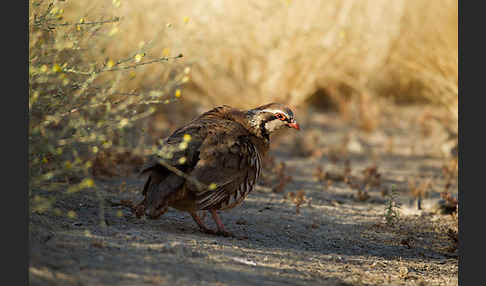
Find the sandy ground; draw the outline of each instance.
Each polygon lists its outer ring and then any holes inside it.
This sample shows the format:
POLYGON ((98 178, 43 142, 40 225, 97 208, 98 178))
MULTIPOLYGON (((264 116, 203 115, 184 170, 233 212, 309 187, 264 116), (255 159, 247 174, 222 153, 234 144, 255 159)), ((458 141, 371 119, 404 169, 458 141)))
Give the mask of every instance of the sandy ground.
MULTIPOLYGON (((139 200, 143 179, 136 176, 135 172, 126 177, 98 178, 95 189, 68 195, 58 194, 54 207, 60 212, 31 213, 30 218, 30 258, 29 273, 31 285, 328 285, 458 285, 458 253, 448 232, 457 230, 457 217, 435 211, 441 194, 449 182, 448 190, 457 195, 457 176, 450 178, 444 175, 443 167, 451 158, 444 156, 446 133, 433 119, 420 124, 416 119, 422 108, 404 108, 397 116, 388 118, 375 132, 367 133, 340 119, 336 114, 307 112, 307 116, 300 116, 303 129, 300 133, 283 132, 274 138, 271 153, 273 160, 259 184, 240 207, 219 213, 225 225, 236 237, 221 237, 201 233, 189 214, 171 210, 158 220, 136 219, 127 207, 110 205, 108 201, 139 200), (396 190, 395 202, 401 203, 398 219, 387 225, 385 218, 385 208, 392 189, 396 190), (417 184, 428 182, 427 195, 422 202, 422 210, 418 210, 410 191, 411 179, 417 184), (277 184, 287 176, 293 178, 279 189, 277 184), (374 167, 377 172, 366 175, 362 171, 374 167), (76 217, 65 216, 70 209, 76 213, 76 217), (340 174, 345 174, 349 179, 347 184, 340 174), (99 225, 101 217, 107 226, 99 225), (321 177, 317 172, 318 165, 321 169, 321 177)), ((207 214, 205 220, 209 227, 216 227, 207 214)), ((48 197, 50 192, 37 190, 48 197)))

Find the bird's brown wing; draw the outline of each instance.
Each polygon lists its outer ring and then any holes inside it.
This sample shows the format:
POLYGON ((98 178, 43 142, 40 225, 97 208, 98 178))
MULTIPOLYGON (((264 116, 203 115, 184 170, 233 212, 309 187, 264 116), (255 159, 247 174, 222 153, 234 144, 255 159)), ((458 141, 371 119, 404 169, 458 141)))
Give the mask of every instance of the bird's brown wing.
POLYGON ((160 160, 184 173, 190 173, 199 161, 200 148, 206 138, 212 136, 217 130, 221 130, 221 126, 226 126, 225 122, 221 123, 221 121, 229 121, 222 119, 225 112, 231 109, 229 106, 221 106, 213 109, 203 114, 186 125, 173 132, 160 146, 159 153, 152 155, 142 169, 141 174, 147 174, 149 175, 143 189, 142 193, 145 197, 143 203, 146 210, 150 213, 156 214, 159 210, 167 207, 167 199, 170 195, 180 190, 186 179, 178 175, 169 170, 160 163, 160 160))
POLYGON ((163 141, 157 154, 150 156, 142 168, 141 175, 154 170, 164 171, 166 169, 158 163, 161 158, 166 162, 182 171, 189 171, 196 165, 198 158, 200 146, 207 136, 212 135, 219 130, 221 130, 221 126, 226 130, 228 120, 224 120, 225 114, 234 109, 226 105, 222 105, 214 108, 204 113, 185 125, 179 128, 163 141), (188 144, 183 144, 184 141, 188 144), (170 154, 170 157, 166 156, 170 154))
POLYGON ((201 133, 202 126, 194 125, 189 125, 175 131, 171 136, 164 140, 159 148, 157 153, 149 157, 149 158, 142 169, 141 173, 144 174, 154 170, 162 171, 166 169, 158 161, 162 159, 168 164, 184 172, 190 170, 196 164, 200 147, 205 138, 205 134, 201 133))
POLYGON ((199 160, 190 175, 201 183, 214 187, 212 190, 199 191, 191 182, 186 182, 186 185, 191 191, 196 193, 197 205, 199 209, 224 209, 233 207, 239 204, 253 188, 259 175, 261 162, 260 155, 250 138, 251 136, 246 129, 238 123, 232 121, 228 121, 213 130, 212 136, 207 136, 200 148, 199 160))

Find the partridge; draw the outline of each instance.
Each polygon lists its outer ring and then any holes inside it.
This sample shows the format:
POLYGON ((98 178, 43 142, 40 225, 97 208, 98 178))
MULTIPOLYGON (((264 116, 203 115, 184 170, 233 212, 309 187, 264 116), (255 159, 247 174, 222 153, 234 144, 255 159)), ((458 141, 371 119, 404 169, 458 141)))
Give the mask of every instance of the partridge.
POLYGON ((158 218, 171 207, 181 211, 189 212, 196 223, 203 232, 227 236, 232 234, 226 231, 216 211, 230 209, 242 203, 247 196, 253 189, 260 175, 262 160, 269 148, 270 134, 283 127, 288 127, 300 130, 291 109, 282 104, 276 103, 272 103, 248 110, 241 110, 225 105, 211 109, 175 131, 162 142, 160 152, 150 158, 140 173, 148 176, 142 191, 144 198, 135 208, 136 217, 146 216, 152 219, 158 218), (210 212, 217 226, 217 232, 207 228, 196 212, 206 210, 210 212))

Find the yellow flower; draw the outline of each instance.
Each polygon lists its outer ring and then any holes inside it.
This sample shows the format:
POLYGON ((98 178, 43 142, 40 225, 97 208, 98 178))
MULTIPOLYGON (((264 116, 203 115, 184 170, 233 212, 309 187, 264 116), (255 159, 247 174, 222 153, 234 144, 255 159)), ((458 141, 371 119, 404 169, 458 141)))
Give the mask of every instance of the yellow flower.
POLYGON ((188 147, 188 143, 184 141, 180 143, 178 147, 179 147, 179 150, 184 150, 188 147))
POLYGON ((94 182, 93 179, 89 178, 87 178, 83 180, 80 184, 80 186, 84 187, 85 188, 93 187, 94 186, 94 182))
POLYGON ((168 48, 164 48, 162 52, 162 56, 166 57, 170 55, 170 49, 168 48))
POLYGON ((116 25, 115 27, 113 27, 109 33, 109 36, 112 36, 118 33, 119 29, 116 25))
POLYGON ((37 100, 39 96, 39 92, 37 91, 35 91, 32 96, 31 102, 30 103, 31 105, 35 103, 37 100))
MULTIPOLYGON (((85 23, 85 19, 83 18, 82 17, 79 21, 80 24, 81 24, 85 23)), ((79 32, 81 29, 81 25, 77 25, 76 24, 76 28, 79 32)))
POLYGON ((141 60, 145 55, 145 53, 140 53, 135 56, 135 60, 136 62, 140 62, 141 60))
POLYGON ((114 61, 110 59, 107 63, 106 65, 108 68, 112 68, 115 64, 114 61))
POLYGON ((63 9, 59 9, 59 10, 56 16, 57 19, 61 19, 64 17, 62 15, 64 11, 63 9))
POLYGON ((51 9, 50 14, 54 15, 58 13, 59 9, 58 7, 55 7, 51 9))
POLYGON ((129 120, 125 118, 124 118, 120 121, 119 126, 121 128, 122 128, 126 126, 127 124, 128 126, 129 120))
POLYGON ((345 38, 346 35, 344 31, 341 30, 339 33, 339 37, 342 39, 345 38))
POLYGON ((175 97, 177 97, 177 98, 181 96, 181 90, 179 89, 178 88, 175 92, 175 97))
POLYGON ((103 145, 102 144, 103 148, 107 149, 111 147, 112 146, 112 142, 110 141, 106 141, 103 145))
POLYGON ((188 142, 191 141, 192 138, 190 134, 184 134, 183 136, 183 140, 184 142, 188 142))
POLYGON ((62 69, 58 64, 54 64, 52 68, 52 71, 55 72, 60 72, 62 69))

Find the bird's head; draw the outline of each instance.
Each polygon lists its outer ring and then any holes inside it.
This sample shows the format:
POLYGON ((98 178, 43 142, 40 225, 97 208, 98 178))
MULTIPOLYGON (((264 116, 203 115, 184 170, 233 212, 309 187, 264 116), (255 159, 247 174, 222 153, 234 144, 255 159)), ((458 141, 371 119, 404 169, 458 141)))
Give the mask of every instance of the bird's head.
POLYGON ((249 121, 250 125, 254 132, 258 137, 262 137, 268 140, 270 135, 277 130, 283 127, 287 127, 299 130, 301 129, 295 119, 294 114, 291 109, 284 105, 279 103, 271 103, 247 111, 247 117, 249 121))

